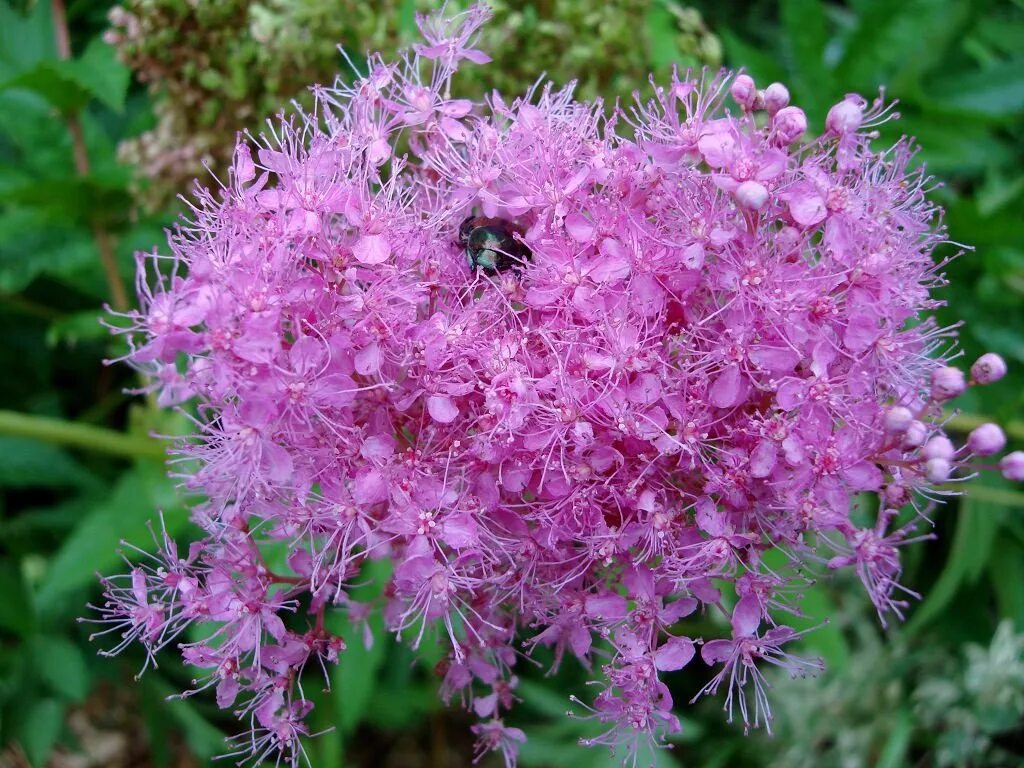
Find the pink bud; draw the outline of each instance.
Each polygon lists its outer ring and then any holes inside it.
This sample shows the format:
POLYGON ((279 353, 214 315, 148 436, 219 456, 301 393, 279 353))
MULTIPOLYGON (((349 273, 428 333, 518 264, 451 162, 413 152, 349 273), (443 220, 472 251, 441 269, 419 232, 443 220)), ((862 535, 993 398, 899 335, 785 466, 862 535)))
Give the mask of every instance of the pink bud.
POLYGON ((950 366, 945 366, 934 371, 932 375, 931 395, 937 400, 948 400, 959 396, 967 387, 965 375, 960 369, 950 366))
POLYGON ((908 503, 910 499, 910 495, 905 486, 895 484, 886 486, 884 494, 886 503, 893 507, 901 507, 908 503))
POLYGON ((795 107, 785 107, 776 114, 773 122, 774 134, 778 144, 787 145, 800 138, 806 130, 807 126, 806 117, 802 109, 795 107))
POLYGON ((927 427, 920 421, 915 420, 909 425, 904 436, 903 442, 903 446, 907 448, 915 448, 920 446, 924 443, 927 436, 927 427))
POLYGON ((749 75, 741 74, 735 78, 730 88, 730 93, 735 102, 746 111, 751 110, 757 98, 757 89, 754 81, 749 75))
POLYGON ((938 484, 944 483, 949 477, 952 471, 952 466, 950 462, 943 458, 933 458, 926 462, 925 467, 925 475, 928 480, 933 483, 938 484))
POLYGON ((768 200, 769 194, 766 188, 760 183, 756 181, 745 181, 738 186, 735 192, 737 201, 741 207, 750 210, 759 210, 763 208, 768 200))
POLYGON ((763 97, 764 104, 770 116, 773 116, 789 104, 790 96, 787 88, 781 83, 776 82, 771 84, 764 90, 763 97))
POLYGON ((829 110, 826 120, 826 130, 832 133, 843 135, 857 130, 862 123, 865 100, 857 94, 848 94, 843 101, 836 104, 829 110))
POLYGON ((987 353, 978 358, 971 368, 971 376, 974 382, 981 384, 988 384, 999 380, 1004 377, 1007 371, 1007 366, 1002 357, 994 353, 987 353))
POLYGON ((971 451, 978 456, 988 456, 1000 452, 1006 446, 1006 438, 1002 430, 998 425, 991 423, 986 423, 977 427, 969 434, 967 443, 971 451))
POLYGON ((938 435, 928 440, 921 452, 922 457, 926 460, 938 458, 949 460, 952 459, 955 453, 955 448, 950 440, 946 436, 938 435))
POLYGON ((913 422, 913 414, 908 408, 901 406, 893 406, 886 411, 884 417, 884 427, 886 431, 891 434, 901 434, 906 432, 913 422))
POLYGON ((1005 456, 1000 462, 1000 469, 1004 477, 1009 480, 1019 482, 1024 480, 1024 451, 1015 451, 1005 456))

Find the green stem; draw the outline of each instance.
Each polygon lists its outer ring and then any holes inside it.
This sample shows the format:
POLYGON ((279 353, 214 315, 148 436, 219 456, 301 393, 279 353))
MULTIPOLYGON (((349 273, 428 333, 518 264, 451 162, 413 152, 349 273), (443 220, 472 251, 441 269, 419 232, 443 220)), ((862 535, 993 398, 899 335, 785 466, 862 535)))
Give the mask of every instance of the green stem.
POLYGON ((29 438, 80 449, 135 459, 165 459, 167 450, 159 441, 146 437, 141 437, 90 425, 11 411, 0 410, 0 435, 29 438))
MULTIPOLYGON (((984 423, 995 421, 985 416, 967 413, 961 413, 951 419, 948 423, 948 427, 953 430, 959 432, 968 432, 984 423)), ((1024 440, 1024 422, 1020 421, 1010 421, 1005 423, 999 423, 1008 437, 1020 440, 1024 440)))

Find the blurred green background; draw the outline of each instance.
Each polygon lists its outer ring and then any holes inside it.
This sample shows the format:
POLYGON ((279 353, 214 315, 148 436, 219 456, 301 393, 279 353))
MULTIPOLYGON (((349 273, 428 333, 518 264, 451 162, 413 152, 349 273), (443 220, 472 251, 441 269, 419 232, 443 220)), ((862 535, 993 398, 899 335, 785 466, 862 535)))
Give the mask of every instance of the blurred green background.
MULTIPOLYGON (((335 48, 392 50, 415 35, 414 12, 431 4, 409 0, 131 0, 118 7, 102 0, 0 0, 0 534, 0 766, 206 766, 232 724, 206 697, 167 702, 165 697, 187 686, 191 675, 169 655, 135 684, 142 657, 98 658, 77 618, 98 595, 94 574, 119 568, 119 541, 147 544, 147 522, 161 509, 172 533, 188 536, 188 522, 150 433, 173 434, 183 426, 144 397, 124 393, 138 384, 126 366, 103 366, 122 352, 98 321, 103 303, 122 310, 132 302, 133 252, 160 246, 193 176, 221 168, 237 130, 250 128, 344 66, 335 48)), ((948 266, 945 321, 967 320, 961 339, 968 361, 984 350, 1000 352, 1012 365, 1003 383, 966 395, 951 428, 962 432, 990 417, 1009 425, 1012 449, 1024 445, 1024 3, 982 0, 712 1, 684 5, 658 0, 501 0, 484 44, 496 61, 461 80, 464 93, 522 90, 543 70, 560 83, 582 72, 582 95, 625 96, 674 64, 746 67, 761 86, 780 79, 819 130, 827 107, 850 90, 872 95, 884 83, 904 119, 883 129, 887 139, 909 133, 921 139, 920 159, 944 183, 932 193, 945 207, 951 240, 974 247, 948 266)), ((936 517, 939 540, 909 550, 907 584, 926 595, 904 625, 883 633, 858 586, 843 579, 818 583, 807 595, 807 611, 833 620, 806 638, 807 651, 825 656, 830 670, 814 681, 774 679, 777 733, 750 735, 725 723, 717 700, 684 710, 684 731, 659 766, 1021 766, 1024 760, 1024 492, 987 477, 936 517)), ((438 704, 433 666, 440 652, 427 648, 418 660, 385 637, 369 652, 353 641, 327 692, 317 693, 316 728, 338 726, 309 745, 312 766, 467 766, 472 751, 465 717, 438 704)), ((568 693, 584 691, 585 674, 570 664, 552 679, 522 664, 516 722, 529 732, 523 766, 616 766, 608 754, 574 746, 587 725, 564 718, 568 693)), ((672 682, 677 702, 686 702, 708 673, 698 664, 672 682)))

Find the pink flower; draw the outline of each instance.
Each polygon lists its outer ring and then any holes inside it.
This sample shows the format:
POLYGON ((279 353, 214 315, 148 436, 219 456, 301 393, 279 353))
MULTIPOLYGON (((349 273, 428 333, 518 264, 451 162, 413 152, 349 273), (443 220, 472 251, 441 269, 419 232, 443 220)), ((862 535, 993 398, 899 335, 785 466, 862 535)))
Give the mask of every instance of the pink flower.
MULTIPOLYGON (((574 705, 605 730, 587 743, 622 747, 628 756, 680 729, 665 676, 692 665, 697 654, 717 670, 698 696, 724 690, 725 708, 751 726, 770 725, 765 663, 804 673, 821 667, 782 650, 796 635, 780 619, 799 610, 800 570, 821 562, 857 573, 881 617, 901 616, 913 592, 902 585, 901 547, 922 539, 939 483, 973 474, 972 459, 1003 450, 1002 431, 986 424, 958 446, 943 432, 943 406, 969 388, 1005 374, 1002 358, 984 355, 967 376, 953 366, 952 331, 925 317, 942 282, 931 254, 945 239, 908 142, 877 148, 874 127, 892 116, 884 104, 850 96, 830 110, 824 136, 801 143, 808 120, 780 83, 759 92, 748 76, 672 75, 651 101, 630 108, 577 101, 570 88, 538 87, 521 97, 450 98, 460 65, 488 60, 473 45, 486 10, 420 18, 424 42, 393 64, 371 55, 360 80, 315 90, 316 109, 276 125, 270 136, 238 145, 227 187, 199 192, 190 221, 170 234, 170 256, 139 256, 140 307, 121 323, 132 363, 165 405, 188 403, 195 432, 176 445, 176 465, 202 535, 184 558, 164 535, 153 557, 132 551, 126 575, 104 580, 105 600, 92 617, 120 648, 137 639, 152 657, 178 640, 184 660, 201 671, 192 693, 210 688, 250 729, 232 742, 235 756, 294 764, 302 759, 308 678, 349 659, 329 617, 341 611, 370 645, 378 611, 387 629, 414 647, 437 628, 447 648, 439 694, 475 713, 478 752, 498 751, 510 767, 526 734, 503 723, 515 699, 519 648, 551 647, 554 665, 578 660, 602 686, 594 699, 574 705), (690 615, 699 610, 729 619, 725 637, 695 638, 690 615), (881 512, 867 525, 850 513, 859 494, 876 495, 881 512), (765 565, 777 547, 795 566, 781 574, 765 565), (379 591, 365 602, 352 587, 369 583, 379 591), (898 507, 908 509, 908 523, 889 531, 898 507), (376 568, 390 559, 390 580, 376 568)), ((1018 451, 999 462, 1005 476, 1024 479, 1024 459, 1018 451)))

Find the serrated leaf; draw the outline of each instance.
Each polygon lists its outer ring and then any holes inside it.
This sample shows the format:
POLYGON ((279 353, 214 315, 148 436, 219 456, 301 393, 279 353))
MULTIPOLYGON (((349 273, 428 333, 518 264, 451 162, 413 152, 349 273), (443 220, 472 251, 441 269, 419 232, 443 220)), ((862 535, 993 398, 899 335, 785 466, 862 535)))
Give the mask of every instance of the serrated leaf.
POLYGON ((47 684, 54 693, 66 699, 77 702, 85 698, 90 688, 90 678, 84 655, 77 645, 65 637, 54 635, 47 635, 36 638, 33 644, 37 676, 47 684))
POLYGON ((15 293, 22 291, 37 277, 44 274, 60 277, 67 277, 91 270, 100 271, 99 257, 94 243, 87 232, 55 222, 49 212, 35 208, 8 208, 0 218, 0 292, 15 293))
POLYGON ((123 113, 128 86, 130 82, 130 72, 127 67, 117 60, 113 47, 105 43, 100 37, 95 37, 89 44, 81 57, 74 61, 74 67, 69 71, 74 80, 95 98, 105 104, 117 113, 123 113))
POLYGON ((28 90, 41 96, 52 106, 64 114, 72 114, 81 110, 91 99, 92 95, 87 88, 83 87, 69 71, 68 62, 57 60, 44 60, 39 62, 31 69, 5 81, 0 81, 0 91, 15 90, 28 90))
POLYGON ((113 49, 98 38, 94 38, 80 58, 66 60, 42 59, 31 68, 0 82, 0 90, 25 89, 39 94, 50 104, 66 115, 77 113, 93 99, 97 99, 118 113, 123 111, 130 75, 129 70, 116 59, 113 49))
POLYGON ((182 530, 188 522, 188 512, 181 504, 173 481, 167 477, 163 465, 155 463, 140 463, 123 475, 109 496, 98 503, 70 534, 52 560, 36 596, 36 603, 39 611, 50 612, 56 610, 61 597, 92 582, 97 572, 107 573, 120 566, 119 543, 122 539, 144 548, 152 548, 152 538, 147 524, 151 521, 156 524, 161 510, 169 534, 173 536, 182 530))

